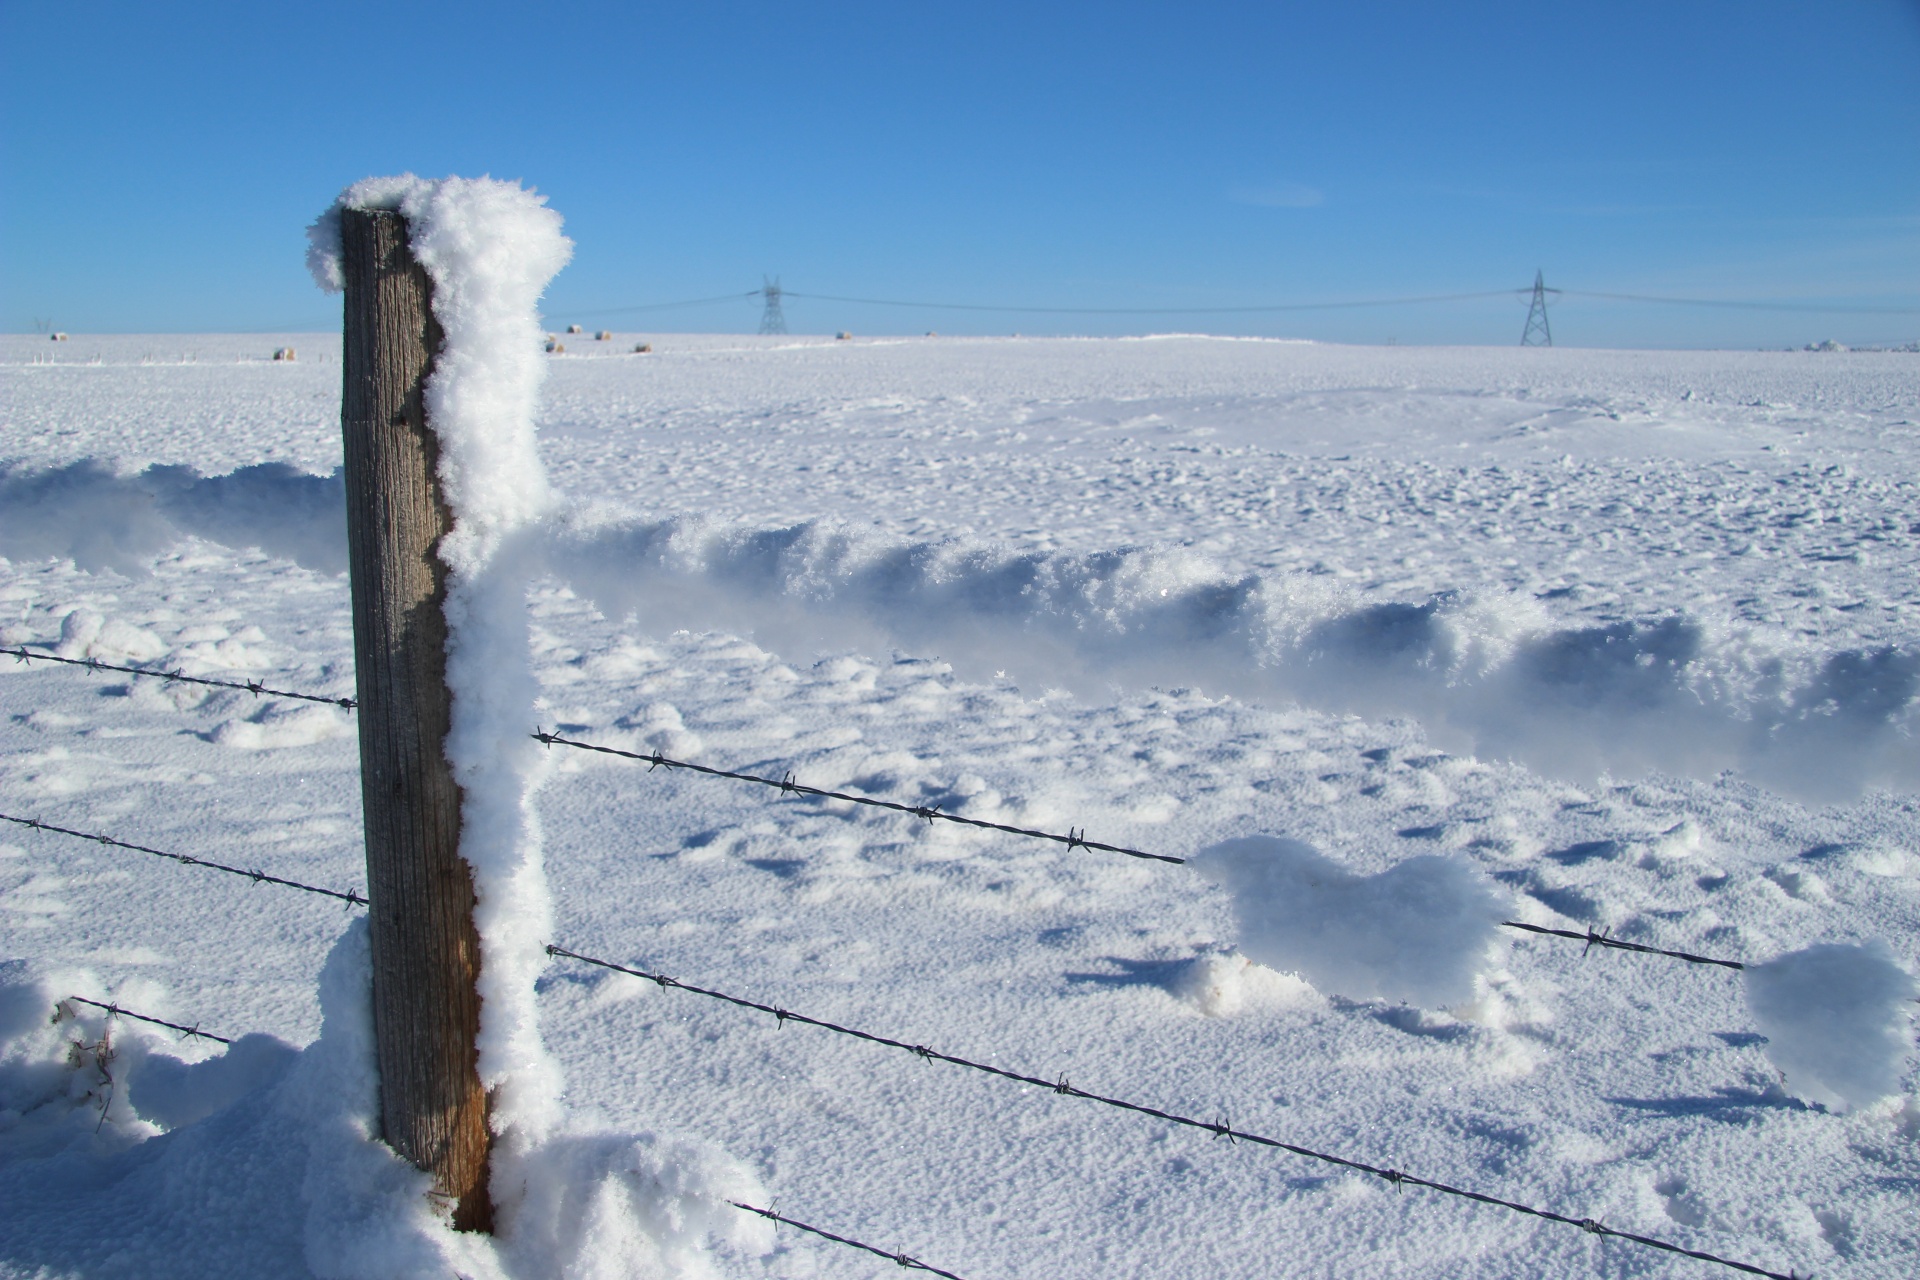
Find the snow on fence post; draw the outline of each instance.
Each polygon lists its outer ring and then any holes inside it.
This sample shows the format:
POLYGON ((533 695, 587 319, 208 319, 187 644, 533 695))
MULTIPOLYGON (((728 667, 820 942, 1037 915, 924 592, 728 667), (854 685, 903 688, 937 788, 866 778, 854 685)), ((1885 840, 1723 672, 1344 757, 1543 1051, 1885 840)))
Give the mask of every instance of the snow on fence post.
POLYGON ((452 709, 446 682, 446 570, 434 550, 452 524, 436 470, 438 448, 426 420, 424 390, 443 336, 431 309, 432 283, 409 249, 408 222, 398 211, 341 209, 340 235, 345 289, 342 416, 372 954, 372 1014, 379 1076, 382 1137, 403 1157, 432 1176, 458 1230, 490 1231, 488 1098, 477 1069, 479 943, 472 873, 459 852, 462 795, 444 750, 452 709))

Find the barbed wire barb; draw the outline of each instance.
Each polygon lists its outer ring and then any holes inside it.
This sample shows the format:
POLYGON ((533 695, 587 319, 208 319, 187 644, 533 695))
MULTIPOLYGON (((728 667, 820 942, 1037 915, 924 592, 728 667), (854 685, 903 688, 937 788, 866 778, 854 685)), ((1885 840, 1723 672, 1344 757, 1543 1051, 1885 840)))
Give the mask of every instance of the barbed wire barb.
POLYGON ((1584 932, 1528 924, 1510 920, 1501 922, 1504 927, 1536 934, 1583 942, 1583 958, 1596 947, 1674 958, 1691 964, 1716 966, 1738 971, 1746 969, 1747 965, 1741 962, 1613 939, 1605 932, 1589 928, 1584 932))
MULTIPOLYGON (((1712 1263, 1769 1280, 1794 1280, 1793 1276, 1654 1238, 1608 1228, 1589 1218, 1577 1218, 1385 1167, 1230 1127, 1225 1121, 1208 1121, 1111 1096, 1074 1088, 1068 1095, 1171 1124, 1259 1145, 1382 1179, 1397 1188, 1408 1185, 1635 1243, 1649 1248, 1712 1263)), ((1053 1081, 787 1010, 785 1019, 872 1044, 959 1066, 985 1075, 1056 1093, 1061 1091, 1053 1081)), ((743 1009, 775 1014, 775 1006, 678 980, 548 943, 545 953, 655 982, 743 1009)))
POLYGON ((37 660, 82 667, 92 672, 113 672, 154 678, 170 683, 184 683, 210 687, 227 688, 253 693, 256 697, 264 695, 335 706, 352 711, 357 705, 355 699, 348 697, 332 697, 268 687, 256 681, 237 682, 189 675, 177 669, 156 669, 106 663, 95 658, 71 659, 48 653, 34 653, 22 647, 3 647, 0 652, 28 665, 37 660))

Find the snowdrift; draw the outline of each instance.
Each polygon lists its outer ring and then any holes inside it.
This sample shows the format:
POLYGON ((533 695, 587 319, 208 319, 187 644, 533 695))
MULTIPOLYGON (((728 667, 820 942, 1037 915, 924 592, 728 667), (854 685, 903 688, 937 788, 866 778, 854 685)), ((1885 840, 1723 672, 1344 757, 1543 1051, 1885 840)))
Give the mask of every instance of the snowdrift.
POLYGON ((1684 615, 1562 629, 1534 599, 1447 594, 1416 603, 1371 602, 1312 577, 1227 576, 1187 549, 1128 548, 1087 556, 1021 553, 961 542, 894 543, 826 522, 757 530, 691 518, 649 523, 574 525, 553 539, 549 568, 611 614, 635 614, 650 628, 732 628, 779 652, 889 647, 942 658, 975 680, 1003 674, 1036 691, 1053 686, 1098 695, 1117 687, 1191 688, 1358 714, 1415 716, 1438 745, 1580 779, 1661 771, 1706 778, 1737 768, 1793 796, 1816 800, 1845 799, 1875 785, 1909 791, 1920 785, 1920 752, 1913 735, 1920 655, 1889 648, 1821 655, 1770 647, 1763 636, 1714 629, 1684 615))
MULTIPOLYGON (((1181 687, 1366 715, 1418 718, 1436 745, 1581 781, 1659 771, 1707 779, 1731 768, 1794 798, 1823 803, 1856 797, 1868 789, 1920 790, 1920 745, 1915 736, 1920 653, 1890 646, 1817 653, 1773 635, 1677 615, 1566 627, 1531 597, 1442 593, 1421 601, 1378 601, 1312 576, 1226 576, 1204 556, 1182 548, 1127 547, 1092 555, 1026 553, 965 541, 897 543, 833 521, 758 529, 695 517, 643 522, 576 517, 548 523, 513 547, 527 572, 552 572, 612 614, 635 614, 653 629, 733 630, 795 657, 827 649, 901 650, 944 659, 968 676, 1103 696, 1117 687, 1181 687)), ((0 473, 0 554, 12 559, 71 557, 83 567, 135 573, 186 534, 288 557, 324 573, 345 569, 341 477, 304 476, 276 463, 209 478, 176 466, 120 477, 89 461, 53 471, 0 473)))
POLYGON ((177 1045, 165 1034, 66 998, 81 991, 105 997, 99 981, 86 972, 57 972, 20 960, 0 962, 0 1201, 40 1225, 0 1250, 7 1264, 67 1274, 77 1269, 156 1277, 311 1275, 342 1280, 458 1274, 476 1280, 646 1275, 706 1280, 716 1276, 713 1248, 761 1254, 771 1245, 771 1225, 727 1202, 763 1203, 764 1190, 748 1171, 708 1148, 649 1134, 618 1134, 571 1126, 513 1154, 513 1173, 495 1180, 503 1230, 496 1238, 449 1232, 433 1210, 428 1179, 380 1143, 365 919, 342 935, 320 976, 323 1034, 304 1050, 258 1033, 241 1037, 219 1053, 177 1045))

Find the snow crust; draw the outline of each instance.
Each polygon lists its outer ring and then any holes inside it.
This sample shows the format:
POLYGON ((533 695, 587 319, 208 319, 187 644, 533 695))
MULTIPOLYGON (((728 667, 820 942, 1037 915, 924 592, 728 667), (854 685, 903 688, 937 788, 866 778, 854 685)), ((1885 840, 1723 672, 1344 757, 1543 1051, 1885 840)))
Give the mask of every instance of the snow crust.
POLYGON ((1259 964, 1300 975, 1322 992, 1358 999, 1385 999, 1436 1008, 1466 1005, 1505 954, 1499 925, 1512 911, 1475 868, 1460 860, 1436 856, 1413 857, 1373 876, 1355 875, 1302 841, 1251 835, 1209 846, 1192 859, 1195 871, 1232 891, 1240 951, 1259 964))
POLYGON ((1791 952, 1744 970, 1747 1003, 1761 1032, 1768 1037, 1767 1056, 1782 1073, 1789 1092, 1808 1101, 1843 1108, 1868 1107, 1898 1092, 1904 1062, 1912 1045, 1911 1006, 1920 995, 1920 984, 1898 963, 1884 941, 1865 945, 1821 944, 1791 952))

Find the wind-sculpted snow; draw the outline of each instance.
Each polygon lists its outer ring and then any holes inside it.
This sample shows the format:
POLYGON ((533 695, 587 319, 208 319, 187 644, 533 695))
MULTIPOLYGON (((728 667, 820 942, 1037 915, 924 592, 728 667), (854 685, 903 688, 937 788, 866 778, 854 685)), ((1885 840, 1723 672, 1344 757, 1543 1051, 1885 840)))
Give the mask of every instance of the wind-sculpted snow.
POLYGON ((155 557, 170 552, 184 534, 198 536, 239 549, 253 546, 322 573, 344 573, 347 567, 344 494, 340 471, 324 477, 303 473, 283 463, 263 463, 220 475, 204 475, 185 465, 159 465, 125 476, 92 459, 51 468, 9 467, 0 471, 0 555, 15 561, 67 556, 83 569, 144 575, 155 557))
POLYGON ((1920 984, 1903 969, 1883 942, 1867 945, 1821 944, 1792 952, 1745 970, 1747 1002, 1761 1031, 1768 1037, 1767 1056, 1782 1072, 1787 1090, 1800 1098, 1842 1108, 1867 1107, 1898 1091, 1903 1066, 1911 1047, 1908 1009, 1920 995, 1920 984))
POLYGON ((1410 858, 1375 876, 1357 876, 1302 841, 1252 835, 1222 842, 1200 852, 1192 864, 1201 875, 1228 888, 1233 896, 1240 951, 1250 959, 1278 971, 1297 973, 1323 992, 1361 1000, 1384 999, 1437 1009, 1467 1005, 1505 954, 1499 923, 1512 914, 1510 905, 1477 870, 1463 860, 1428 855, 1410 858))
MULTIPOLYGON (((1365 592, 1312 575, 1232 574, 1192 549, 1135 547, 1090 554, 1024 552, 972 541, 899 542, 835 521, 759 529, 692 517, 650 523, 567 521, 514 543, 515 573, 555 572, 612 611, 695 629, 732 628, 799 659, 826 649, 891 648, 941 658, 978 677, 1000 672, 1024 685, 1101 696, 1114 688, 1183 687, 1366 714, 1417 717, 1438 744, 1576 780, 1662 771, 1707 779, 1731 768, 1788 794, 1813 800, 1846 799, 1873 787, 1920 790, 1920 744, 1915 737, 1920 652, 1886 645, 1823 654, 1764 629, 1676 614, 1594 625, 1556 618, 1549 602, 1501 592, 1445 592, 1420 601, 1369 602, 1365 592)), ((57 469, 0 473, 0 554, 16 560, 69 555, 82 567, 141 573, 184 534, 275 553, 324 572, 345 568, 341 478, 306 476, 274 463, 207 478, 176 465, 118 478, 93 461, 57 469)))
POLYGON ((1437 744, 1579 780, 1657 770, 1709 779, 1726 769, 1742 770, 1790 794, 1821 800, 1856 796, 1869 787, 1920 788, 1920 749, 1913 737, 1920 656, 1890 648, 1823 655, 1769 648, 1764 638, 1676 616, 1595 626, 1558 626, 1537 600, 1448 594, 1419 603, 1374 603, 1310 577, 1227 576, 1192 551, 1136 548, 1091 555, 1019 553, 968 543, 895 543, 836 524, 748 530, 702 519, 570 529, 555 540, 549 568, 611 613, 677 628, 736 630, 794 658, 836 648, 894 649, 941 658, 975 679, 1002 674, 1036 691, 1055 686, 1094 696, 1129 687, 1183 687, 1358 713, 1417 717, 1437 744))

